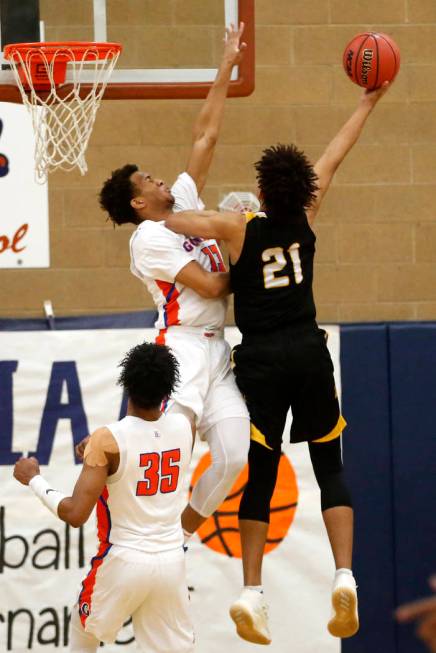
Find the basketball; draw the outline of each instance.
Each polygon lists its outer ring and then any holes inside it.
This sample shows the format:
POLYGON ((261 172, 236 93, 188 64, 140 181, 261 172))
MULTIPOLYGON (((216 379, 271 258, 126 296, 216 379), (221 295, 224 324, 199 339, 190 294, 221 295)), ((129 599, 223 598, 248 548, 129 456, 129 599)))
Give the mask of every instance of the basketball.
MULTIPOLYGON (((238 511, 241 498, 248 479, 248 464, 242 471, 233 486, 229 494, 212 516, 207 519, 197 531, 201 542, 217 553, 238 558, 242 557, 238 520, 238 511)), ((270 522, 265 549, 265 553, 269 553, 279 545, 285 537, 294 519, 298 500, 298 489, 296 476, 290 461, 283 453, 280 460, 277 483, 271 502, 271 509, 270 522)), ((210 454, 206 453, 200 460, 192 476, 190 492, 200 476, 210 465, 211 461, 210 454)))
POLYGON ((343 56, 343 66, 348 77, 356 84, 369 90, 373 90, 382 86, 384 82, 391 82, 397 74, 400 66, 400 52, 398 47, 391 37, 383 33, 367 32, 355 36, 345 48, 343 56))

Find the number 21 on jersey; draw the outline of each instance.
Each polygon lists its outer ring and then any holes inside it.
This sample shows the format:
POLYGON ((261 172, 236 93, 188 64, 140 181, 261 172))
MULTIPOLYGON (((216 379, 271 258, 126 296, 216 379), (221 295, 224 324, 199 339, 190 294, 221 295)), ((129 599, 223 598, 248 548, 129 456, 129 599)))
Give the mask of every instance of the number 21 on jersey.
POLYGON ((156 495, 159 490, 162 493, 169 493, 174 492, 177 488, 179 477, 179 465, 181 454, 179 449, 173 449, 161 453, 155 452, 140 454, 140 462, 139 467, 144 468, 144 480, 137 482, 136 496, 151 496, 156 495))
MULTIPOLYGON (((284 249, 281 247, 275 247, 264 250, 262 254, 262 259, 265 264, 263 267, 264 285, 266 289, 285 287, 290 284, 290 275, 276 276, 284 269, 288 262, 286 258, 284 249)), ((300 243, 294 243, 288 248, 287 252, 289 255, 294 279, 296 284, 300 284, 303 280, 301 261, 299 251, 300 243)))

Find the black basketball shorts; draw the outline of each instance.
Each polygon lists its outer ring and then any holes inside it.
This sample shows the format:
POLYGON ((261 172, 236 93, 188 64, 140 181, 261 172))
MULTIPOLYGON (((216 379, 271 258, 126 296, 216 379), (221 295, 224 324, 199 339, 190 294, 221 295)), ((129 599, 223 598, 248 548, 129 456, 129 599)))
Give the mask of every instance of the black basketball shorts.
POLYGON ((326 343, 326 332, 315 325, 306 327, 290 328, 268 333, 244 336, 242 343, 233 350, 234 370, 238 386, 246 401, 252 425, 252 439, 272 449, 280 449, 288 410, 292 410, 291 442, 314 441, 335 439, 347 424, 341 415, 333 374, 333 365, 326 343))

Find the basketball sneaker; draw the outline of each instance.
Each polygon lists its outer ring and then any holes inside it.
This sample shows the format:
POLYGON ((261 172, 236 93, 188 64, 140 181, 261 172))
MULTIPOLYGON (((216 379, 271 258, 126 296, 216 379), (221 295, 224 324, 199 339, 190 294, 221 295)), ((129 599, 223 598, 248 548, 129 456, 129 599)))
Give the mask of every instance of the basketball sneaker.
POLYGON ((230 615, 236 625, 237 633, 244 640, 254 643, 265 645, 271 644, 271 638, 268 626, 268 607, 262 593, 256 590, 244 588, 238 600, 233 603, 230 608, 230 615))
POLYGON ((347 638, 353 636, 359 630, 358 605, 356 587, 356 582, 350 570, 338 570, 333 585, 331 602, 332 600, 333 615, 328 624, 328 630, 332 636, 342 638, 347 638))

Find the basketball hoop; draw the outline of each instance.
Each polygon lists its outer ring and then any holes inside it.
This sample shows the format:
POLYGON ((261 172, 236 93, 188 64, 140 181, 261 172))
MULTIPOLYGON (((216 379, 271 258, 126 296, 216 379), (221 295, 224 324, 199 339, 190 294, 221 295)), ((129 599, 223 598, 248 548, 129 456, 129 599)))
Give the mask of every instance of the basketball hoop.
POLYGON ((260 209, 260 203, 257 197, 252 192, 234 191, 226 195, 220 203, 218 207, 220 211, 249 212, 257 213, 260 209))
POLYGON ((36 180, 41 183, 45 182, 49 173, 58 168, 69 171, 77 166, 83 176, 87 170, 85 153, 99 106, 107 84, 121 51, 121 45, 116 43, 70 42, 58 42, 54 43, 24 43, 7 45, 4 49, 4 56, 10 64, 22 97, 23 104, 27 107, 31 115, 36 139, 35 148, 36 180))

